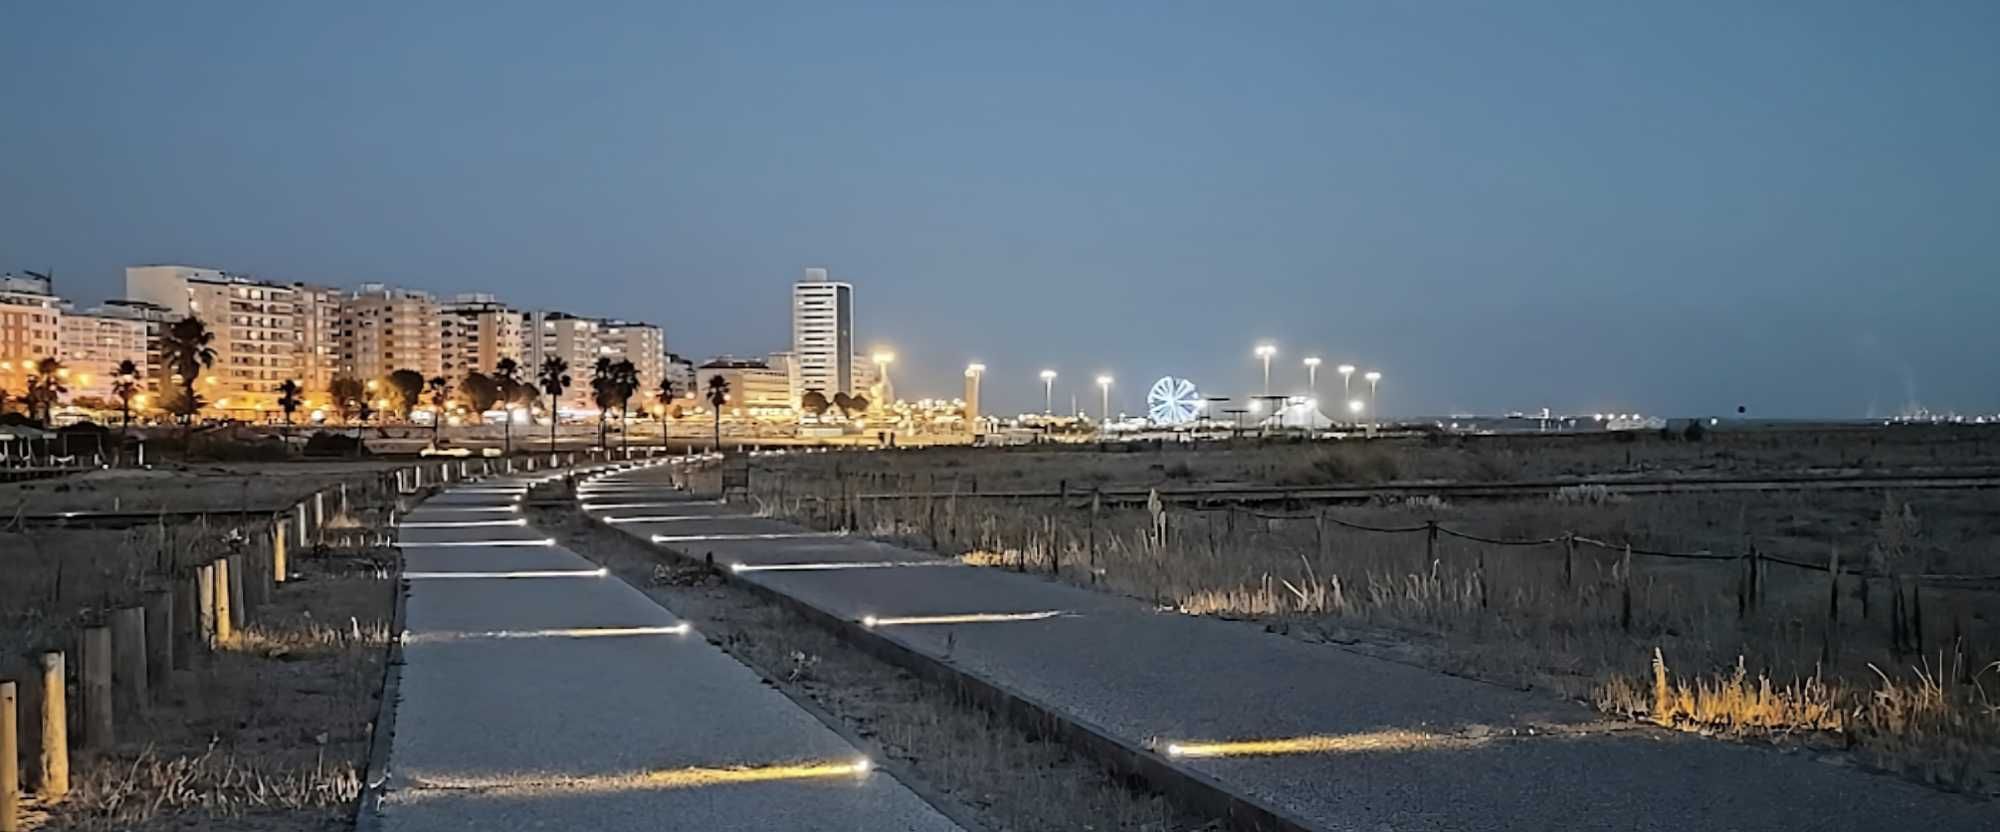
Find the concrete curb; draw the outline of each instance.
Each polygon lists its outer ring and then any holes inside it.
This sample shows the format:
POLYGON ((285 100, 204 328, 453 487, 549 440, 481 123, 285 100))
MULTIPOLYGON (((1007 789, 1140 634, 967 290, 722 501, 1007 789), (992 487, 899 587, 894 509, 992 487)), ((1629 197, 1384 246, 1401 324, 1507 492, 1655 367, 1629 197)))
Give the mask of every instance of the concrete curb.
MULTIPOLYGON (((1063 713, 1041 702, 893 640, 856 622, 841 618, 765 585, 721 572, 722 577, 804 617, 852 645, 931 682, 955 688, 974 701, 1027 730, 1055 737, 1121 776, 1136 779, 1181 804, 1201 812, 1225 818, 1232 828, 1246 832, 1316 832, 1307 822, 1257 800, 1234 793, 1209 776, 1173 765, 1162 755, 1133 744, 1092 723, 1063 713)), ((591 523, 622 534, 654 550, 664 552, 688 564, 704 564, 706 560, 682 549, 654 542, 577 510, 591 523)))

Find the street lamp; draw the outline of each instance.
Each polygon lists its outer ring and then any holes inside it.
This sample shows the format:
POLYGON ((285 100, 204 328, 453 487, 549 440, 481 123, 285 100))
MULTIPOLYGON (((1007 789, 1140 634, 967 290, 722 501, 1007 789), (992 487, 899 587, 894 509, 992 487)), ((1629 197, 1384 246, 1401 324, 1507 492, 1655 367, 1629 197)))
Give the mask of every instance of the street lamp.
POLYGON ((1370 409, 1374 411, 1379 420, 1379 407, 1377 407, 1377 388, 1383 374, 1378 371, 1368 371, 1363 377, 1369 384, 1369 394, 1368 401, 1370 409))
POLYGON ((1350 382, 1352 374, 1358 369, 1353 364, 1341 364, 1336 369, 1338 373, 1342 376, 1343 384, 1343 398, 1351 396, 1350 382))
POLYGON ((986 368, 983 363, 969 363, 964 372, 966 380, 965 415, 969 433, 978 434, 977 426, 980 415, 980 383, 986 368))
POLYGON ((1101 390, 1101 425, 1108 425, 1108 400, 1109 390, 1114 381, 1113 377, 1109 375, 1100 375, 1095 379, 1101 390))
POLYGON ((1255 355, 1262 360, 1264 381, 1263 388, 1263 393, 1270 394, 1270 362, 1277 352, 1276 346, 1268 343, 1257 345, 1254 351, 1255 355))
POLYGON ((1045 384, 1045 415, 1052 415, 1053 410, 1052 405, 1052 394, 1053 382, 1057 377, 1057 371, 1046 369, 1040 372, 1040 378, 1045 384))
POLYGON ((1351 414, 1358 418, 1364 412, 1365 406, 1363 401, 1359 399, 1353 399, 1348 402, 1348 408, 1351 414))
MULTIPOLYGON (((896 360, 895 352, 884 350, 878 350, 872 356, 873 360, 880 368, 881 378, 882 398, 886 400, 893 400, 893 389, 890 377, 890 365, 896 360)), ((885 405, 889 402, 885 401, 885 405)))
POLYGON ((1310 356, 1303 360, 1304 366, 1308 369, 1309 379, 1309 391, 1316 394, 1316 377, 1317 369, 1323 361, 1318 356, 1310 356))

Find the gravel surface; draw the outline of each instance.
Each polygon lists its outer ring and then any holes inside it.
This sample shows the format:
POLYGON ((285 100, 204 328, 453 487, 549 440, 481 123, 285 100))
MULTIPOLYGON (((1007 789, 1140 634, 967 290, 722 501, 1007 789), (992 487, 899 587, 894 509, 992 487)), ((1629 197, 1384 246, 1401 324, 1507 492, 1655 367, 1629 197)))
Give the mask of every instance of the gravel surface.
MULTIPOLYGON (((1144 603, 1002 570, 940 564, 936 557, 859 539, 820 535, 767 519, 728 516, 711 504, 644 511, 687 519, 616 524, 617 529, 698 557, 711 554, 720 566, 742 565, 734 578, 762 584, 848 620, 878 619, 875 631, 1134 743, 1159 747, 1230 741, 1315 738, 1283 753, 1174 758, 1176 762, 1315 827, 1330 829, 1779 829, 1993 829, 1994 805, 1849 768, 1839 758, 1778 751, 1607 722, 1577 704, 1274 636, 1253 625, 1174 614, 1144 603), (897 618, 944 616, 1013 616, 985 622, 893 623, 897 618)), ((665 482, 664 471, 620 473, 602 483, 665 482)), ((647 501, 671 498, 664 488, 647 501)))
MULTIPOLYGON (((383 830, 614 829, 766 830, 789 829, 954 830, 958 828, 885 773, 854 768, 860 752, 695 632, 671 632, 685 623, 619 579, 594 574, 597 566, 558 546, 406 547, 409 590, 401 688, 381 818, 383 830), (522 570, 538 577, 446 577, 522 570)), ((405 543, 540 541, 531 528, 492 526, 403 530, 405 543)), ((438 508, 508 504, 507 494, 446 492, 409 515, 411 523, 466 518, 438 508)))

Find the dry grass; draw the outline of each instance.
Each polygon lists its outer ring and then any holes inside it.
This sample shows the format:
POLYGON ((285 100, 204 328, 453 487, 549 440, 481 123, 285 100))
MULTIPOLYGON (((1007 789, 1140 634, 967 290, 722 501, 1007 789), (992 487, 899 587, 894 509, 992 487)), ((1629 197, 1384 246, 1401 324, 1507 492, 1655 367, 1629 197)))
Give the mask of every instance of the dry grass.
POLYGON ((345 827, 359 792, 389 637, 393 584, 377 577, 376 552, 368 557, 315 557, 296 564, 304 579, 287 584, 230 646, 197 659, 193 670, 178 672, 174 692, 146 716, 121 719, 118 746, 105 755, 77 760, 73 794, 53 810, 52 828, 86 830, 256 829, 261 830, 313 830, 345 827))
POLYGON ((733 657, 753 667, 792 697, 830 714, 876 758, 890 762, 893 772, 956 818, 990 830, 1084 829, 1158 832, 1225 829, 1221 821, 1187 815, 1156 795, 1134 791, 1060 742, 1024 732, 949 689, 931 685, 842 642, 813 623, 724 582, 704 569, 661 563, 661 555, 623 535, 588 524, 569 512, 542 510, 533 515, 535 525, 552 531, 577 551, 604 564, 673 610, 733 657))
MULTIPOLYGON (((1049 468, 1009 478, 1037 482, 1158 457, 1151 453, 996 455, 983 464, 963 451, 846 455, 842 475, 861 478, 863 491, 900 484, 941 497, 857 502, 850 517, 857 530, 913 547, 932 547, 973 564, 1038 571, 1197 614, 1263 619, 1292 635, 1517 685, 1549 688, 1616 713, 1720 735, 1787 739, 1823 735, 1817 742, 1856 749, 1866 763, 1957 789, 1984 792, 2000 787, 2000 732, 1980 679, 1993 682, 2000 623, 1990 618, 1993 594, 1929 585, 1908 618, 1921 622, 1928 651, 1947 646, 1942 662, 1899 671, 1920 657, 1894 650, 1887 582, 1842 578, 1834 588, 1825 575, 1766 564, 1759 603, 1739 613, 1740 562, 1625 559, 1622 552, 1579 546, 1572 561, 1561 543, 1508 548, 1440 535, 1367 533, 1312 519, 1264 519, 1242 511, 1168 511, 1164 537, 1145 511, 953 498, 951 481, 967 494, 972 471, 1035 460, 1049 468), (1656 646, 1676 673, 1665 708, 1653 705, 1650 658, 1656 646), (1828 622, 1829 595, 1838 594, 1842 617, 1828 622), (895 475, 868 472, 878 458, 894 465, 895 475)), ((2000 532, 1983 493, 1928 492, 1907 498, 1857 492, 1678 496, 1623 500, 1582 489, 1541 500, 1457 504, 1403 503, 1329 509, 1327 517, 1374 527, 1422 526, 1428 520, 1485 537, 1512 539, 1580 536, 1664 550, 1738 552, 1751 540, 1763 551, 1821 563, 1833 547, 1881 572, 1993 571, 2000 532)), ((1613 459, 1565 466, 1593 471, 1620 469, 1671 457, 1681 468, 1808 467, 1830 456, 1861 464, 1939 462, 1928 447, 1887 441, 1869 456, 1866 436, 1838 435, 1830 447, 1721 447, 1682 443, 1600 443, 1595 450, 1613 459), (1711 456, 1681 455, 1691 446, 1711 456)), ((756 496, 764 512, 821 528, 842 528, 849 520, 813 498, 839 495, 827 457, 784 462, 782 495, 772 472, 756 496)), ((1242 465, 1240 447, 1211 462, 1206 451, 1167 453, 1198 471, 1242 465)), ((1549 464, 1504 446, 1477 452, 1535 467, 1549 464)), ((1981 439, 1951 445, 1977 462, 1991 452, 1981 439)), ((1440 466, 1415 444, 1404 471, 1440 466)), ((1290 449, 1293 465, 1329 465, 1290 449)), ((1577 450, 1564 444, 1550 454, 1561 459, 1577 450)))

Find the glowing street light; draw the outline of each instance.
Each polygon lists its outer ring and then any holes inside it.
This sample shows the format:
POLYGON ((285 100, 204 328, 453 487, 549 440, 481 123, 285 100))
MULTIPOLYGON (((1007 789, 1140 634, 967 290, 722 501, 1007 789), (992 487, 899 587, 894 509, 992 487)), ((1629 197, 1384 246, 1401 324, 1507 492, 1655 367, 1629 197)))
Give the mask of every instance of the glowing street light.
POLYGON ((1358 417, 1364 412, 1365 406, 1364 402, 1359 399, 1353 399, 1348 402, 1348 408, 1350 413, 1358 417))
POLYGON ((1314 356, 1310 356, 1303 359, 1304 366, 1308 369, 1309 379, 1309 391, 1316 394, 1316 372, 1322 361, 1319 357, 1314 356))
POLYGON ((1053 411, 1052 408, 1052 394, 1053 382, 1057 377, 1057 371, 1046 369, 1040 372, 1040 378, 1045 384, 1045 415, 1051 415, 1053 411))
POLYGON ((1257 346, 1253 353, 1262 360, 1264 381, 1263 388, 1263 393, 1268 395, 1270 391, 1270 361, 1278 353, 1274 344, 1265 343, 1257 346))
POLYGON ((1377 418, 1379 418, 1379 408, 1377 404, 1377 388, 1382 377, 1382 373, 1378 371, 1369 371, 1363 377, 1369 384, 1369 394, 1368 401, 1370 410, 1375 412, 1377 418))
POLYGON ((893 400, 893 388, 890 379, 890 365, 896 360, 896 355, 893 351, 879 350, 872 355, 873 360, 880 368, 882 392, 884 400, 893 400))
POLYGON ((1108 425, 1109 421, 1108 415, 1109 411, 1108 402, 1109 391, 1114 381, 1113 377, 1107 374, 1097 376, 1096 381, 1101 390, 1101 425, 1108 425))
POLYGON ((1352 374, 1358 369, 1353 364, 1341 364, 1336 369, 1338 373, 1342 376, 1343 384, 1343 397, 1347 397, 1351 396, 1350 382, 1352 374))

